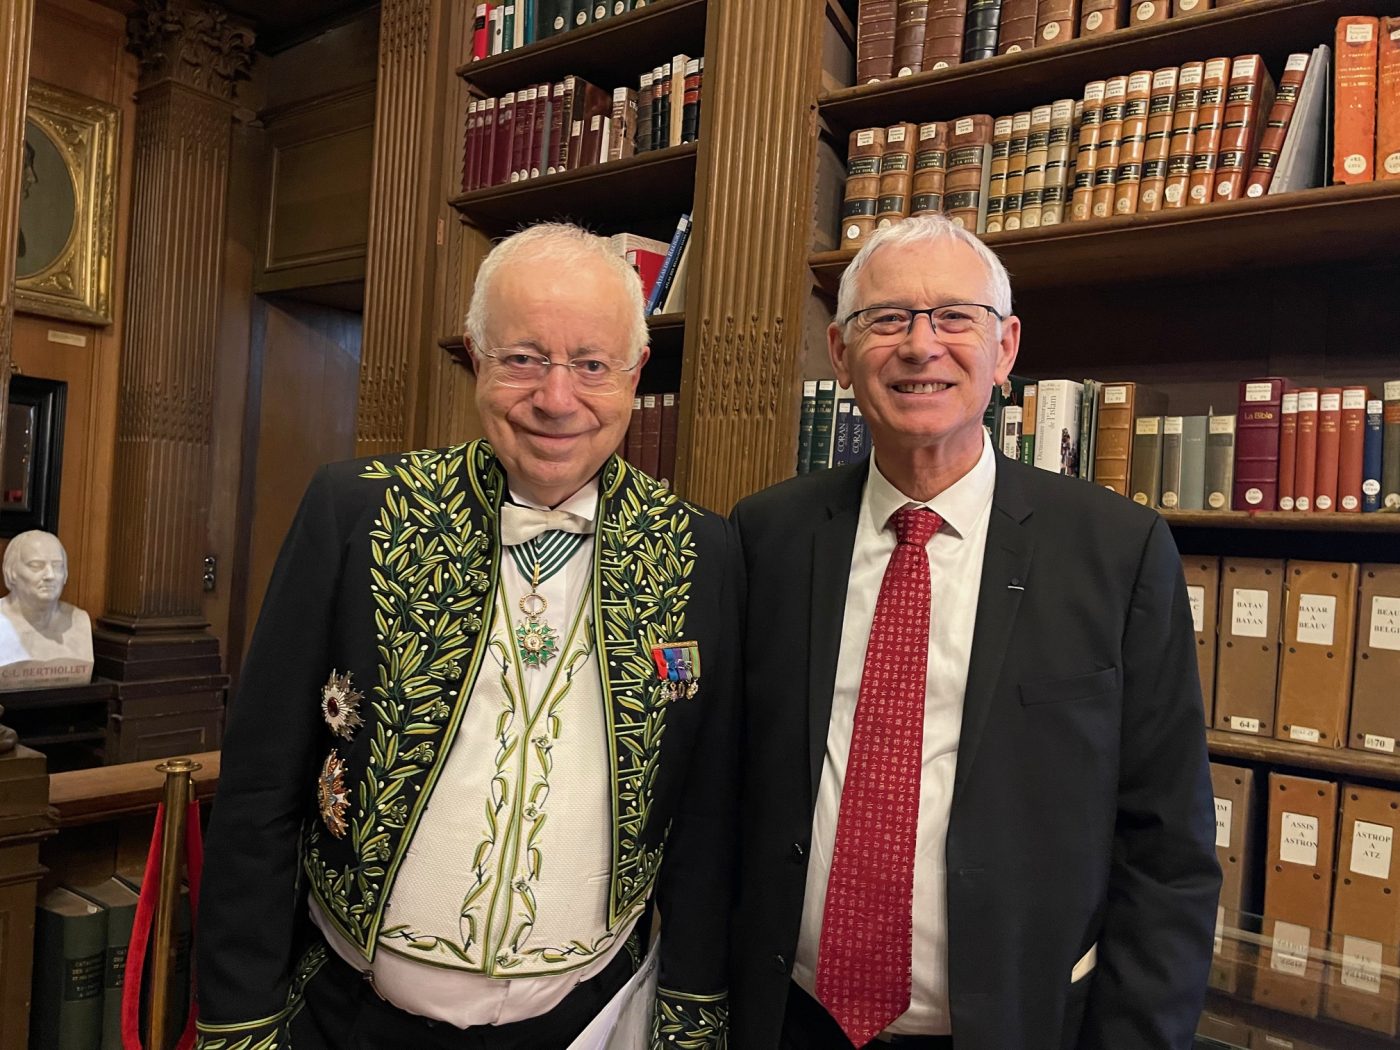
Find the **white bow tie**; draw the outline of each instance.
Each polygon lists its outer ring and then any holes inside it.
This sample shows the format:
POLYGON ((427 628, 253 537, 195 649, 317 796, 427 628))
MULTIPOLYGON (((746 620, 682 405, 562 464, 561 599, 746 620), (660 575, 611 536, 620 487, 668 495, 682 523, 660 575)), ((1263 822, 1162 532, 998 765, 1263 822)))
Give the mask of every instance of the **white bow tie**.
POLYGON ((539 510, 508 503, 503 503, 500 509, 501 542, 508 547, 526 543, 545 532, 560 531, 581 534, 592 534, 595 530, 593 520, 566 511, 552 510, 539 510))

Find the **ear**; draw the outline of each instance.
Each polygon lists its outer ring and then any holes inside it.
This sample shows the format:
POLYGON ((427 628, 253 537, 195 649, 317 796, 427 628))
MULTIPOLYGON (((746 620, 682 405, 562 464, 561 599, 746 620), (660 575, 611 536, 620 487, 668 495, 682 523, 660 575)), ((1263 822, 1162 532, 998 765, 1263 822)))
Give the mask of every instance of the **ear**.
POLYGON ((649 359, 650 355, 650 346, 646 345, 642 349, 635 367, 630 374, 631 378, 631 393, 635 395, 643 368, 649 359))
POLYGON ((997 346, 997 357, 994 374, 995 382, 998 386, 1005 382, 1012 372, 1018 355, 1021 329, 1019 318, 1013 315, 1001 323, 1001 337, 997 346))
POLYGON ((849 388, 851 384, 851 372, 850 363, 851 350, 844 340, 842 328, 837 322, 833 321, 828 327, 827 331, 829 356, 836 378, 841 386, 849 388))
POLYGON ((453 352, 453 357, 473 378, 477 378, 477 360, 470 337, 465 334, 462 337, 462 352, 453 352))

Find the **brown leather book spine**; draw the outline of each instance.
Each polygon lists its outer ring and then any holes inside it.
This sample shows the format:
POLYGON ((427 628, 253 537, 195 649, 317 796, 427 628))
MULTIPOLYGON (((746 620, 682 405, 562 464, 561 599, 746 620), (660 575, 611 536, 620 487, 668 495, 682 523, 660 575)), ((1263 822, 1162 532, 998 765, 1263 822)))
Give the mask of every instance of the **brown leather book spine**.
POLYGON ((842 216, 841 247, 846 250, 859 248, 875 227, 879 195, 881 159, 885 150, 886 128, 862 128, 852 132, 849 137, 847 171, 842 216))
POLYGON ((1124 496, 1128 496, 1136 399, 1136 383, 1107 383, 1100 387, 1098 395, 1098 417, 1093 474, 1095 483, 1124 496))
POLYGON ((1094 81, 1086 84, 1075 157, 1075 174, 1071 199, 1071 221, 1083 221, 1092 217, 1094 183, 1104 106, 1106 81, 1094 81))
POLYGON ((861 0, 857 26, 856 83, 863 84, 887 80, 893 76, 896 31, 897 27, 897 0, 861 0))
POLYGON ((898 222, 909 215, 913 162, 917 125, 910 123, 901 123, 887 127, 885 149, 881 159, 879 194, 877 201, 876 230, 898 222))
POLYGON ((1189 62, 1180 67, 1177 92, 1173 110, 1172 131, 1168 154, 1166 179, 1163 191, 1163 207, 1168 209, 1185 207, 1188 199, 1192 164, 1195 148, 1195 140, 1204 70, 1204 62, 1189 62))
POLYGON ((1316 466, 1313 510, 1328 513, 1336 511, 1338 473, 1339 469, 1341 399, 1341 388, 1325 388, 1319 392, 1316 466))
POLYGON ((1231 64, 1227 57, 1206 61, 1203 74, 1187 205, 1194 206, 1209 204, 1212 200, 1215 172, 1224 117, 1225 99, 1231 64))
POLYGON ((987 216, 985 233, 1001 232, 1004 228, 1004 211, 1006 200, 1009 153, 1015 116, 1009 115, 995 118, 991 148, 987 216))
POLYGON ((1226 558, 1223 564, 1219 617, 1219 645, 1216 676, 1215 726, 1219 730, 1271 737, 1273 733, 1284 593, 1284 562, 1274 559, 1226 558))
POLYGON ((917 215, 941 212, 945 190, 948 134, 946 122, 920 123, 915 155, 911 202, 911 215, 917 215))
POLYGON ((1083 0, 1079 25, 1079 36, 1096 36, 1126 27, 1128 18, 1126 0, 1083 0))
POLYGON ((921 70, 928 10, 928 0, 897 0, 895 39, 893 58, 893 70, 896 77, 908 76, 921 70))
POLYGON ((1028 139, 1030 126, 1030 112, 1026 111, 1014 115, 1008 150, 1003 211, 1003 228, 1009 231, 1020 229, 1028 139))
POLYGON ((1033 48, 1036 38, 1038 0, 1003 0, 1001 9, 998 35, 997 54, 1015 53, 1033 48))
POLYGON ((965 0, 929 0, 923 55, 923 69, 927 71, 946 68, 960 64, 963 52, 967 5, 965 0))
POLYGON ((1297 429, 1297 452, 1293 477, 1294 509, 1305 512, 1313 510, 1317 479, 1319 390, 1315 388, 1303 388, 1298 390, 1297 429))
POLYGON ((1178 87, 1179 67, 1165 67, 1154 72, 1149 104, 1143 160, 1137 207, 1138 212, 1154 212, 1162 207, 1172 133, 1173 110, 1178 87))
POLYGON ((1079 20, 1080 0, 1039 0, 1036 6, 1036 24, 1034 34, 1034 46, 1047 46, 1061 43, 1075 38, 1079 20))
POLYGON ((1051 107, 1051 119, 1047 142, 1047 150, 1040 222, 1041 226, 1056 225, 1064 220, 1067 193, 1069 168, 1073 146, 1073 118, 1075 99, 1063 99, 1055 102, 1051 107))
POLYGON ((1129 19, 1129 26, 1134 27, 1153 24, 1165 21, 1170 17, 1171 11, 1170 0, 1130 0, 1129 19))
POLYGON ((1379 46, 1376 158, 1376 178, 1380 180, 1400 179, 1400 17, 1381 17, 1379 24, 1379 46))
POLYGON ((1287 567, 1287 598, 1275 738, 1335 749, 1345 746, 1355 644, 1358 566, 1354 563, 1289 560, 1287 567))
POLYGON ((1117 171, 1115 175, 1113 213, 1123 215, 1136 213, 1138 207, 1147 135, 1148 114, 1152 93, 1153 73, 1149 71, 1137 71, 1129 76, 1126 95, 1117 171))
POLYGON ((1375 17, 1349 16, 1339 19, 1336 29, 1334 61, 1333 182, 1349 184, 1373 181, 1375 175, 1378 58, 1379 54, 1379 22, 1375 17))
POLYGON ((1175 18, 1191 15, 1210 10, 1215 6, 1213 0, 1172 0, 1172 6, 1171 17, 1175 18))
POLYGON ((553 92, 555 105, 551 117, 551 144, 554 154, 549 167, 549 173, 561 172, 568 169, 571 144, 571 128, 572 114, 578 89, 578 79, 570 74, 561 81, 562 96, 553 92))
POLYGON ((1045 184, 1052 116, 1052 105, 1037 106, 1031 111, 1022 194, 1021 225, 1023 229, 1037 228, 1041 225, 1042 203, 1045 184))
POLYGON ((661 396, 661 423, 658 478, 670 482, 674 488, 676 473, 679 405, 677 393, 666 393, 661 396))
POLYGON ((1128 76, 1117 76, 1108 79, 1105 84, 1104 102, 1096 156, 1092 205, 1092 218, 1108 218, 1113 212, 1114 190, 1126 102, 1128 76))
POLYGON ((1305 77, 1310 54, 1301 52, 1289 55, 1272 104, 1269 108, 1267 119, 1258 137, 1258 147, 1245 188, 1245 196, 1256 197, 1266 195, 1272 182, 1273 174, 1295 110, 1298 94, 1305 77))
POLYGON ((1295 390, 1284 393, 1281 399, 1281 416, 1278 491, 1278 510, 1289 511, 1295 509, 1294 487, 1297 456, 1298 424, 1298 395, 1295 390))
MULTIPOLYGON (((650 151, 653 131, 654 75, 648 70, 640 75, 637 96, 637 153, 650 151)), ((558 95, 556 93, 556 113, 558 95)), ((554 170, 552 161, 550 171, 554 170)))
POLYGON ((1258 130, 1272 103, 1274 92, 1273 82, 1261 56, 1253 54, 1237 57, 1232 63, 1230 80, 1227 90, 1213 195, 1214 200, 1232 200, 1242 195, 1246 173, 1252 161, 1258 130))
POLYGON ((623 458, 631 465, 639 469, 642 467, 641 452, 641 437, 643 400, 641 396, 634 396, 632 404, 632 408, 623 444, 623 458))
POLYGON ((946 179, 945 212, 954 223, 975 231, 981 202, 982 167, 989 153, 994 121, 990 115, 979 114, 959 118, 952 122, 949 138, 948 167, 946 179))
POLYGON ((1341 426, 1337 483, 1337 511, 1347 513, 1360 513, 1362 500, 1362 480, 1366 419, 1366 404, 1370 394, 1366 387, 1345 387, 1341 392, 1341 426))

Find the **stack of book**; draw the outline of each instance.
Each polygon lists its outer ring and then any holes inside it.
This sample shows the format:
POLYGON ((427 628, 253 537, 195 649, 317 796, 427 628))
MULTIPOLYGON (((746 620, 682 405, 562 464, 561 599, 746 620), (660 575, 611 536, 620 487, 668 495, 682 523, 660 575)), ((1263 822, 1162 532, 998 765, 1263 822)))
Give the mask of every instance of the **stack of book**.
POLYGON ((1090 37, 1243 3, 1247 0, 965 0, 860 0, 857 27, 856 84, 872 83, 1031 49, 1059 45, 1079 37, 1090 37))
POLYGON ((1080 98, 1064 98, 999 118, 980 113, 949 121, 858 129, 850 135, 841 243, 844 249, 858 248, 873 230, 910 216, 940 211, 980 234, 1181 208, 1313 188, 1327 181, 1326 148, 1332 136, 1332 182, 1349 183, 1400 177, 1400 18, 1348 17, 1336 29, 1337 65, 1333 99, 1333 49, 1326 45, 1286 56, 1276 81, 1259 53, 1126 73, 1087 83, 1080 98))
POLYGON ((679 410, 679 394, 675 392, 640 395, 633 399, 633 408, 623 446, 618 452, 628 463, 655 478, 674 485, 675 475, 679 410))
POLYGON ((650 0, 514 0, 505 3, 494 1, 475 4, 473 19, 468 28, 467 54, 475 61, 517 49, 547 38, 647 6, 650 0))
MULTIPOLYGON (((1270 772, 1266 779, 1251 768, 1211 763, 1217 821, 1216 845, 1223 874, 1210 984, 1232 996, 1251 999, 1267 1007, 1307 1017, 1322 1016, 1394 1037, 1400 1032, 1400 982, 1395 975, 1400 926, 1400 867, 1391 862, 1400 792, 1363 785, 1270 772)), ((1331 1046, 1352 1045, 1340 1031, 1331 1046)), ((1250 1045, 1230 1033, 1230 1045, 1250 1045)), ((1274 1045, 1279 1040, 1269 1039, 1252 1045, 1274 1045)))
POLYGON ((684 307, 690 243, 691 217, 687 212, 681 216, 671 241, 667 243, 631 233, 621 233, 609 238, 614 251, 628 262, 637 273, 642 283, 647 315, 680 312, 684 307))
POLYGON ((840 385, 833 379, 804 381, 799 424, 797 473, 801 474, 863 460, 871 451, 869 430, 851 389, 840 385))
POLYGON ((624 159, 640 153, 693 141, 698 137, 704 61, 677 54, 670 62, 642 75, 639 89, 620 87, 610 92, 574 75, 555 83, 539 83, 497 97, 472 99, 467 107, 461 185, 465 192, 624 159))

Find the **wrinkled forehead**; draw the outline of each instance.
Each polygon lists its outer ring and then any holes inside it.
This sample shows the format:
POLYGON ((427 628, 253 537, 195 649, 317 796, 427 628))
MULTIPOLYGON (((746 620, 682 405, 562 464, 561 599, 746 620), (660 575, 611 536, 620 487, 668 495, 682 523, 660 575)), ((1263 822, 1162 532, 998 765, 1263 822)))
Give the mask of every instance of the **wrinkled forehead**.
POLYGON ((64 562, 65 555, 61 544, 56 538, 46 535, 19 538, 16 553, 20 561, 28 562, 35 561, 56 562, 64 562))
POLYGON ((971 248, 955 238, 947 237, 938 240, 886 245, 874 251, 857 277, 856 292, 856 308, 866 305, 883 304, 918 306, 954 302, 992 303, 994 295, 991 276, 983 259, 971 248))

